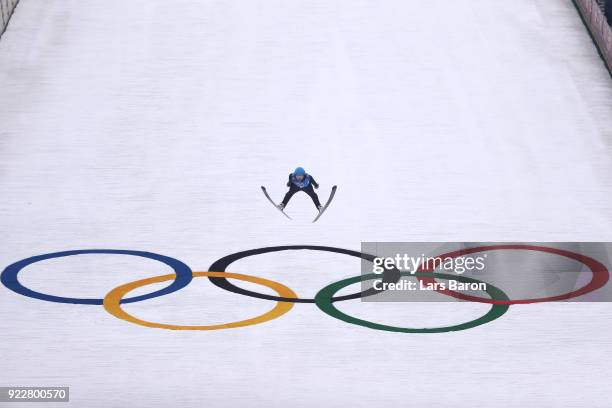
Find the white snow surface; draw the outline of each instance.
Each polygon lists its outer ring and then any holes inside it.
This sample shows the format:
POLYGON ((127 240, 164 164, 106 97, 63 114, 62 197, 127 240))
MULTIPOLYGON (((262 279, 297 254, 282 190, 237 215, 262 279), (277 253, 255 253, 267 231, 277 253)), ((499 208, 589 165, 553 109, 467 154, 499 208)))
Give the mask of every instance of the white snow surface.
MULTIPOLYGON (((0 264, 4 266, 32 255, 79 248, 119 248, 157 252, 180 259, 197 271, 205 271, 215 259, 237 251, 271 245, 316 244, 359 250, 361 241, 612 241, 612 82, 570 0, 289 1, 21 0, 0 45, 0 264), (323 199, 337 183, 336 199, 322 218, 313 225, 314 207, 305 195, 296 195, 286 210, 296 221, 285 220, 260 193, 261 184, 280 202, 288 173, 300 164, 317 178, 323 199)), ((607 303, 515 305, 499 320, 467 331, 429 335, 389 333, 346 324, 322 313, 314 305, 299 304, 281 318, 255 326, 221 331, 167 331, 136 326, 108 315, 101 306, 57 304, 24 297, 0 287, 0 385, 70 385, 71 403, 44 405, 50 407, 430 407, 611 407, 612 306, 607 303)), ((33 264, 20 274, 21 282, 38 291, 63 296, 100 298, 117 285, 170 271, 154 261, 119 255, 84 255, 33 264)), ((247 318, 271 309, 273 303, 226 292, 197 277, 188 288, 167 296, 126 306, 126 310, 144 319, 177 324, 212 324, 247 318)), ((308 298, 330 282, 359 274, 358 259, 306 250, 254 256, 235 263, 229 270, 280 281, 308 298)), ((382 323, 419 327, 461 323, 486 313, 487 305, 447 303, 365 304, 356 299, 338 306, 344 311, 382 323)))

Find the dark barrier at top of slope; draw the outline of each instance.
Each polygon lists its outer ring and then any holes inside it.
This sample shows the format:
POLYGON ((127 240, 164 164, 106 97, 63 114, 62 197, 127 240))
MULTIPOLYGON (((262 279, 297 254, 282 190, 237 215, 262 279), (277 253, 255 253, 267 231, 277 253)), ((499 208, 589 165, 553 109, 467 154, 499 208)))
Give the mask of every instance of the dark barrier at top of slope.
POLYGON ((612 0, 596 0, 601 9, 605 16, 608 23, 608 25, 612 26, 612 0))
POLYGON ((19 0, 0 0, 0 38, 5 31, 10 19, 19 0))
POLYGON ((590 33, 597 48, 609 71, 612 77, 612 27, 609 23, 612 19, 612 0, 573 0, 573 1, 580 13, 582 18, 590 33))

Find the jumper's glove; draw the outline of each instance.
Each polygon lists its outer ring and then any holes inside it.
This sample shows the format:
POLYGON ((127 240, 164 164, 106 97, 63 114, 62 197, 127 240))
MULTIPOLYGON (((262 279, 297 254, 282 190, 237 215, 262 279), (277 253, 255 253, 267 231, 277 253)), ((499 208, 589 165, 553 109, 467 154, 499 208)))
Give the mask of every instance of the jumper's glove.
POLYGON ((287 182, 286 186, 289 187, 290 186, 290 182, 287 182))
POLYGON ((314 188, 317 189, 319 188, 319 185, 314 185, 314 188))

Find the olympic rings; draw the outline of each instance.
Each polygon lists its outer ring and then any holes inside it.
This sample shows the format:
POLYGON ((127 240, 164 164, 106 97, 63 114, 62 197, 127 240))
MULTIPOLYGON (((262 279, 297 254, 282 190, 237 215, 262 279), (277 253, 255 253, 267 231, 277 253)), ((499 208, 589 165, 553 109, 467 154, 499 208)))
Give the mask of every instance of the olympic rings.
MULTIPOLYGON (((323 251, 344 254, 371 261, 375 260, 374 256, 355 251, 339 248, 325 246, 303 245, 292 245, 290 246, 280 246, 259 248, 235 253, 226 256, 214 262, 208 269, 212 271, 225 271, 228 266, 234 262, 243 258, 255 255, 274 252, 290 250, 310 250, 323 251)), ((265 294, 244 289, 234 285, 226 279, 222 277, 209 277, 210 281, 217 286, 221 288, 234 293, 257 298, 284 302, 307 303, 315 303, 315 298, 302 298, 275 296, 265 294)), ((374 295, 382 291, 371 288, 365 291, 332 298, 333 302, 360 298, 374 295)), ((396 283, 400 278, 399 269, 395 269, 385 270, 383 274, 383 282, 396 283)))
MULTIPOLYGON (((533 245, 512 244, 508 245, 496 245, 475 247, 462 249, 437 256, 440 258, 454 258, 468 254, 487 251, 504 249, 515 250, 525 250, 536 251, 555 254, 575 260, 584 264, 592 271, 592 279, 583 287, 568 293, 554 296, 531 299, 527 299, 511 300, 506 298, 498 299, 493 296, 489 299, 469 295, 446 289, 445 290, 439 289, 438 292, 460 299, 476 302, 492 304, 503 304, 507 305, 518 304, 524 304, 546 302, 571 299, 591 292, 604 286, 609 281, 609 272, 606 266, 594 259, 584 255, 560 249, 533 245)), ((427 283, 432 283, 435 281, 432 277, 418 278, 427 283)), ((433 272, 427 263, 426 267, 418 270, 425 272, 433 272)))
POLYGON ((103 305, 103 299, 77 298, 72 298, 50 295, 34 291, 22 285, 17 278, 19 272, 27 266, 40 261, 50 259, 83 254, 117 254, 137 256, 156 260, 169 266, 175 271, 175 279, 169 286, 151 293, 130 298, 124 299, 121 303, 129 303, 136 302, 161 296, 172 293, 181 289, 188 285, 192 279, 192 272, 189 266, 176 259, 155 253, 140 251, 108 249, 87 249, 83 250, 75 250, 51 253, 35 256, 21 260, 6 267, 0 276, 0 282, 9 289, 24 296, 52 302, 78 304, 103 305))
POLYGON ((104 305, 105 310, 120 319, 146 327, 176 330, 214 330, 241 327, 262 323, 279 317, 291 310, 295 303, 314 303, 326 314, 346 322, 378 330, 408 333, 437 333, 469 329, 493 321, 506 313, 510 305, 565 300, 586 294, 603 287, 610 280, 607 267, 595 259, 576 253, 560 249, 534 245, 509 244, 474 247, 439 255, 435 258, 453 258, 473 253, 504 249, 537 251, 559 255, 582 263, 592 271, 592 278, 585 286, 571 292, 555 296, 532 299, 510 300, 503 291, 488 283, 486 291, 491 299, 472 296, 449 290, 443 290, 433 286, 438 292, 460 299, 490 304, 492 308, 485 315, 471 321, 453 326, 433 328, 410 328, 390 326, 356 318, 340 311, 334 306, 335 302, 369 296, 383 292, 373 288, 357 293, 341 296, 334 296, 338 291, 352 284, 376 278, 388 283, 397 283, 402 276, 411 275, 428 284, 435 283, 436 278, 457 280, 466 283, 482 283, 472 277, 434 273, 433 267, 428 263, 423 266, 414 274, 408 272, 402 273, 396 268, 385 270, 383 274, 360 275, 330 284, 318 292, 314 298, 300 298, 287 286, 267 279, 224 271, 230 264, 240 259, 253 255, 290 250, 313 250, 345 254, 370 261, 375 260, 374 256, 355 251, 327 246, 301 245, 266 247, 239 252, 223 257, 212 264, 209 272, 192 272, 189 266, 176 259, 150 252, 112 249, 95 249, 75 250, 51 253, 30 257, 9 265, 0 276, 0 282, 10 290, 27 297, 53 302, 63 303, 104 305), (122 285, 110 291, 104 299, 72 298, 44 294, 25 287, 18 280, 18 273, 29 265, 43 260, 78 255, 82 254, 116 254, 138 256, 159 261, 173 268, 175 273, 140 280, 122 285), (277 305, 269 311, 257 317, 224 324, 189 326, 149 322, 130 315, 122 309, 121 304, 136 302, 157 297, 178 291, 188 285, 194 277, 205 277, 217 286, 231 292, 257 298, 276 301, 277 305), (248 290, 233 285, 226 278, 241 280, 265 286, 277 292, 279 296, 274 296, 248 290), (173 280, 169 286, 147 294, 124 299, 125 295, 141 286, 173 280))
MULTIPOLYGON (((151 322, 140 319, 133 316, 124 311, 120 306, 121 300, 127 293, 143 286, 175 279, 173 274, 154 277, 132 282, 118 287, 109 292, 104 299, 104 307, 107 312, 120 319, 136 324, 147 327, 175 330, 215 330, 241 327, 258 324, 278 318, 293 308, 294 304, 286 302, 277 302, 277 305, 271 310, 259 316, 252 318, 235 322, 202 326, 203 325, 193 326, 166 324, 151 322)), ((231 278, 250 282, 266 286, 274 290, 281 296, 294 298, 298 296, 291 289, 284 285, 273 281, 257 277, 235 273, 223 272, 193 272, 193 277, 216 277, 231 278)))
MULTIPOLYGON (((409 328, 385 325, 357 318, 349 315, 341 311, 334 306, 332 296, 340 290, 349 285, 363 281, 380 278, 380 275, 374 274, 368 274, 345 279, 331 284, 319 291, 315 298, 317 306, 325 313, 340 320, 353 324, 366 327, 377 330, 406 333, 439 333, 464 330, 476 327, 490 322, 497 319, 506 313, 509 308, 509 305, 501 305, 493 304, 488 312, 484 315, 478 318, 468 322, 452 326, 433 328, 409 328)), ((456 280, 466 283, 481 283, 478 280, 458 275, 440 274, 436 273, 432 276, 439 278, 456 280)), ((486 284, 486 292, 493 298, 504 299, 508 299, 504 292, 490 284, 486 284)), ((403 272, 400 276, 421 276, 426 273, 419 273, 413 274, 409 272, 403 272)))

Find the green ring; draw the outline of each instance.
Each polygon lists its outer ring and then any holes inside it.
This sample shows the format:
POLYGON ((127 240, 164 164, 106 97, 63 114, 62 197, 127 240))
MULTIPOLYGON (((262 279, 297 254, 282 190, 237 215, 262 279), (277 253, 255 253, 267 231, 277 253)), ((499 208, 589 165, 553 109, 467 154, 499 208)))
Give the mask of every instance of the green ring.
MULTIPOLYGON (((440 333, 470 329, 490 322, 497 319, 506 313, 509 308, 508 304, 492 304, 490 310, 484 315, 474 320, 464 323, 451 326, 432 328, 408 328, 385 325, 360 319, 346 314, 338 309, 333 304, 332 297, 340 290, 352 284, 381 277, 381 275, 375 274, 367 274, 349 278, 330 284, 319 291, 315 297, 316 305, 325 313, 340 320, 353 324, 366 327, 377 330, 406 333, 440 333)), ((400 276, 418 276, 457 280, 464 283, 483 283, 475 279, 463 276, 434 273, 418 273, 402 272, 400 276)), ((486 283, 486 291, 492 299, 507 301, 509 298, 503 291, 493 285, 486 283)))

